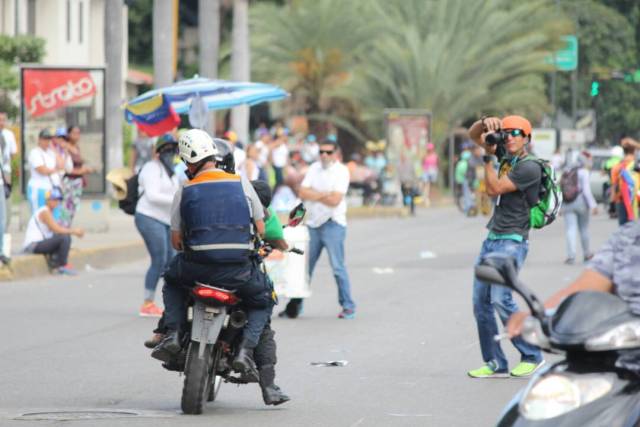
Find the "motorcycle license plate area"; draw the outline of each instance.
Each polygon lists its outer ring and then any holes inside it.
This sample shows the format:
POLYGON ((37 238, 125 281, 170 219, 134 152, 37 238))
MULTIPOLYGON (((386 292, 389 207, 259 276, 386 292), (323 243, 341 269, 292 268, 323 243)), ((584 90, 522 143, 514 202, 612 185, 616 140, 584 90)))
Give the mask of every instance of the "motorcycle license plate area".
POLYGON ((200 342, 207 344, 212 344, 216 342, 218 337, 219 332, 225 320, 226 309, 213 307, 209 307, 198 301, 196 301, 193 307, 193 316, 191 332, 191 338, 193 341, 200 342))
POLYGON ((304 250, 304 254, 302 255, 274 250, 265 260, 265 264, 267 273, 273 282, 276 294, 281 297, 294 298, 306 298, 311 296, 311 291, 308 276, 308 260, 309 234, 306 226, 301 225, 296 227, 287 227, 283 229, 284 237, 289 246, 304 250))

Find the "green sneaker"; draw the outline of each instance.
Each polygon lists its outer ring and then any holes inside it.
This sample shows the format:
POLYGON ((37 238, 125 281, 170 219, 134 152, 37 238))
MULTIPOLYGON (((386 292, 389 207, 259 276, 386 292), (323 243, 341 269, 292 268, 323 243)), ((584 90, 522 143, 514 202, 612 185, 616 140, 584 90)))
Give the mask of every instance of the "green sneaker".
POLYGON ((493 363, 489 362, 480 368, 473 370, 467 372, 468 376, 475 378, 504 378, 509 376, 506 370, 502 371, 494 370, 493 363))
POLYGON ((510 376, 513 377, 522 378, 529 377, 545 364, 544 359, 540 363, 520 362, 514 369, 510 371, 510 376))

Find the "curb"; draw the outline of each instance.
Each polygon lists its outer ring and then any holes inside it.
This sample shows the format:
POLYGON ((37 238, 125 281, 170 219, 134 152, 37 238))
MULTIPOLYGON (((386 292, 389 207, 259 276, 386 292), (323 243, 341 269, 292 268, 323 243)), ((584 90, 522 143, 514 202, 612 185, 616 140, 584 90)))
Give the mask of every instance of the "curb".
MULTIPOLYGON (((96 268, 105 268, 115 264, 129 262, 148 257, 147 253, 142 242, 133 241, 133 242, 110 245, 84 249, 71 249, 69 258, 70 262, 74 267, 79 272, 96 268)), ((44 256, 32 254, 34 255, 22 255, 12 258, 11 268, 4 268, 0 269, 0 281, 8 281, 50 275, 44 256)))
MULTIPOLYGON (((149 257, 142 241, 131 241, 129 242, 83 249, 72 249, 69 256, 70 262, 78 272, 87 271, 96 268, 106 268, 115 264, 131 262, 149 257)), ((12 259, 11 268, 0 268, 0 282, 18 280, 50 275, 44 256, 31 254, 17 256, 12 259)), ((409 211, 406 207, 368 206, 348 208, 347 215, 349 219, 379 218, 401 218, 409 216, 409 211)), ((437 203, 432 207, 441 207, 449 204, 445 203, 437 203)))

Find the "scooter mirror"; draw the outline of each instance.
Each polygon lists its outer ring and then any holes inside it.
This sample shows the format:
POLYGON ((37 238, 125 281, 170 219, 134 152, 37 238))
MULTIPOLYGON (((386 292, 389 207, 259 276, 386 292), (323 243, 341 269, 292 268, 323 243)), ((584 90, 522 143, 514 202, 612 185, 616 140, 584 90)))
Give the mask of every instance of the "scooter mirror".
POLYGON ((491 284, 495 284, 500 285, 507 286, 504 278, 497 268, 487 265, 477 265, 475 268, 475 277, 479 280, 491 284))
POLYGON ((480 280, 490 284, 495 284, 508 287, 521 295, 529 307, 533 315, 542 321, 545 317, 543 305, 533 293, 521 282, 517 279, 517 273, 516 260, 512 257, 496 253, 490 254, 481 260, 479 264, 475 269, 475 276, 480 280))
POLYGON ((306 209, 303 203, 299 203, 295 208, 290 211, 289 216, 289 220, 287 225, 290 227, 294 227, 300 224, 304 218, 306 214, 306 209))

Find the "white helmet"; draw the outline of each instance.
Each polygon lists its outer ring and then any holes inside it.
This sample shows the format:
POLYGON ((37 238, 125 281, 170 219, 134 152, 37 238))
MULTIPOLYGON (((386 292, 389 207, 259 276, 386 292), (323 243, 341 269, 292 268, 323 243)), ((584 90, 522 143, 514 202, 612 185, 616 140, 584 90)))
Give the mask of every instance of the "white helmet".
POLYGON ((217 155, 218 153, 212 139, 207 132, 200 129, 190 129, 182 134, 179 140, 179 153, 181 158, 188 163, 196 163, 205 158, 217 155))

